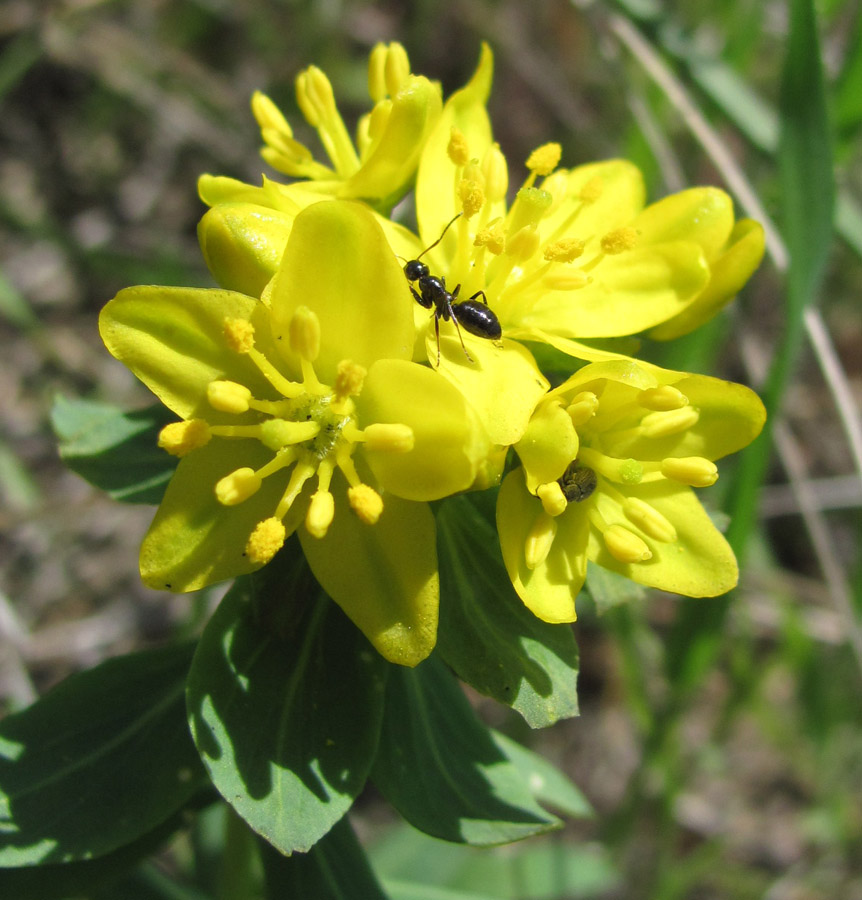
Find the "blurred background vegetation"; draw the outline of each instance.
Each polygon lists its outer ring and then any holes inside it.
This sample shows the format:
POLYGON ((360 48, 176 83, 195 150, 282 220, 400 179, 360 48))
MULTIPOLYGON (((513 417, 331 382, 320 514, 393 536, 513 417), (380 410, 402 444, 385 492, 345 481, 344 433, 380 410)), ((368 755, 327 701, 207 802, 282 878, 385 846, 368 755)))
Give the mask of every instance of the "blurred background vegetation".
MULTIPOLYGON (((161 642, 190 627, 192 600, 153 593, 138 584, 137 549, 152 511, 115 504, 66 470, 57 457, 49 413, 57 394, 141 407, 147 392, 101 348, 96 326, 98 309, 120 288, 135 283, 210 285, 194 235, 202 209, 194 184, 203 171, 258 181, 263 170, 249 96, 262 88, 284 109, 302 141, 316 145, 297 111, 292 79, 311 62, 327 71, 349 124, 367 107, 366 55, 377 40, 400 40, 415 71, 440 80, 447 95, 469 79, 485 39, 497 58, 490 117, 513 171, 540 142, 560 141, 565 166, 621 155, 642 166, 653 199, 692 184, 716 184, 733 193, 739 213, 764 220, 769 236, 768 258, 733 308, 697 335, 644 353, 662 364, 728 377, 764 389, 774 408, 771 440, 722 468, 722 489, 707 493, 708 503, 736 514, 731 534, 746 560, 740 588, 729 600, 697 601, 646 593, 604 612, 585 602, 576 630, 582 656, 581 717, 535 735, 497 706, 474 698, 489 721, 536 748, 571 775, 596 812, 553 839, 470 855, 399 829, 373 795, 352 816, 381 873, 496 897, 862 899, 862 567, 858 550, 862 523, 862 314, 862 10, 854 0, 824 0, 816 6, 824 70, 818 71, 812 23, 792 31, 808 3, 780 0, 629 1, 467 0, 367 3, 360 0, 168 0, 35 2, 4 0, 0 12, 0 691, 5 709, 18 709, 67 674, 129 649, 161 642), (835 217, 828 198, 835 173, 835 217)), ((172 892, 190 878, 187 853, 175 846, 147 869, 153 896, 205 896, 172 892)))

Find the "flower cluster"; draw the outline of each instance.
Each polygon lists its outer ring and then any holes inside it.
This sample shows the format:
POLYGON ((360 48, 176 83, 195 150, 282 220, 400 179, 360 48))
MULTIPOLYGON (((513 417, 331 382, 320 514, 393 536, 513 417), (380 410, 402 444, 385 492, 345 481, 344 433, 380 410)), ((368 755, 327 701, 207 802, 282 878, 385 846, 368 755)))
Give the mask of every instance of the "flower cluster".
POLYGON ((182 459, 141 549, 141 576, 152 587, 187 592, 267 564, 294 531, 317 580, 388 660, 414 666, 431 652, 435 641, 439 592, 434 517, 429 503, 463 491, 498 488, 497 523, 503 559, 516 592, 533 613, 548 622, 572 622, 589 560, 648 586, 697 597, 725 593, 738 579, 734 554, 693 493, 718 479, 715 460, 750 443, 763 425, 764 407, 750 390, 709 377, 670 371, 594 346, 590 340, 642 334, 664 341, 698 327, 733 297, 757 265, 763 253, 763 231, 751 220, 735 221, 730 197, 716 188, 692 188, 647 206, 639 170, 621 159, 560 169, 560 145, 546 144, 530 154, 522 187, 510 192, 508 164, 493 138, 486 110, 493 60, 486 46, 471 82, 443 103, 437 85, 411 72, 402 46, 375 46, 369 68, 370 109, 351 140, 324 74, 312 66, 297 78, 297 104, 330 158, 318 162, 267 96, 252 98, 267 163, 297 180, 289 184, 264 178, 261 187, 218 176, 202 176, 199 193, 209 208, 199 226, 201 249, 219 289, 141 287, 124 290, 101 313, 103 341, 179 418, 160 435, 160 446, 182 459), (553 389, 529 348, 544 345, 572 375, 553 389), (418 234, 389 218, 394 204, 414 189, 418 234))

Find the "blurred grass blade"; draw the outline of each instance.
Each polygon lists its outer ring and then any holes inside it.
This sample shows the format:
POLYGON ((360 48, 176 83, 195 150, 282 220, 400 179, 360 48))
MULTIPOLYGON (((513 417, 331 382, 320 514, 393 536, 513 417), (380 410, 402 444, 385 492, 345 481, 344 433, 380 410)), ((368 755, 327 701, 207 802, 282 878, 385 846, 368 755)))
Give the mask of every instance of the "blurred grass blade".
POLYGON ((780 407, 804 334, 804 314, 806 306, 813 301, 824 272, 831 244, 834 201, 834 177, 826 98, 815 11, 811 0, 790 0, 790 30, 780 92, 781 124, 778 161, 782 206, 782 228, 790 259, 787 276, 786 323, 764 391, 764 400, 769 416, 765 430, 744 455, 734 488, 733 520, 727 536, 739 555, 743 550, 754 523, 756 508, 771 449, 772 428, 780 407))

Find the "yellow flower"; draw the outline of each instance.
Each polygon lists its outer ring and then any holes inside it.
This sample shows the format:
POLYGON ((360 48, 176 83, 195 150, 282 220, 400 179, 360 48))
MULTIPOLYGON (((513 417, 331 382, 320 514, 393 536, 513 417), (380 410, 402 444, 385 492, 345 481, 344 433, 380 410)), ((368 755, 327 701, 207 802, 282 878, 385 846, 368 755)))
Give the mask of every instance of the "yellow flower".
MULTIPOLYGON (((442 101, 439 85, 424 77, 411 74, 407 54, 399 43, 377 44, 370 55, 368 86, 374 106, 358 123, 355 143, 351 138, 337 107, 332 87, 327 76, 314 65, 300 73, 296 81, 297 102, 305 119, 317 132, 329 159, 328 165, 315 160, 310 150, 296 139, 287 120, 270 98, 260 92, 253 94, 252 108, 264 141, 262 156, 275 169, 295 178, 307 180, 299 191, 309 199, 314 196, 364 200, 382 210, 388 210, 398 201, 413 181, 421 150, 440 113, 442 101)), ((269 191, 275 196, 283 186, 265 179, 263 188, 254 188, 233 179, 203 176, 200 181, 201 197, 210 205, 228 200, 253 200, 254 191, 269 191)))
POLYGON ((648 586, 695 597, 719 595, 734 587, 739 573, 733 552, 705 512, 691 487, 711 486, 719 476, 714 461, 747 445, 761 430, 766 414, 758 397, 747 388, 713 378, 665 370, 632 360, 621 359, 589 364, 548 395, 536 411, 523 439, 514 447, 524 465, 506 476, 498 496, 497 521, 505 565, 516 590, 530 610, 548 622, 574 621, 575 599, 585 580, 588 560, 648 586))
POLYGON ((583 359, 601 359, 610 357, 579 343, 583 339, 617 337, 654 329, 654 337, 671 337, 696 327, 731 297, 759 263, 763 250, 762 227, 747 219, 735 224, 731 200, 723 191, 711 187, 689 189, 646 207, 642 176, 634 165, 619 159, 558 170, 562 147, 553 143, 537 148, 527 161, 528 175, 511 206, 507 205, 508 165, 493 137, 485 106, 491 82, 492 56, 486 47, 472 82, 449 100, 422 153, 416 184, 417 214, 422 244, 431 245, 455 213, 463 214, 428 257, 428 264, 469 296, 483 290, 509 338, 545 342, 583 359))
POLYGON ((232 291, 141 287, 124 290, 102 310, 100 326, 105 345, 182 419, 162 430, 160 444, 182 458, 141 549, 143 581, 155 588, 187 592, 265 565, 295 530, 317 580, 389 660, 414 666, 432 650, 436 633, 438 590, 434 520, 426 502, 466 489, 474 481, 488 453, 488 440, 460 393, 426 367, 410 362, 413 344, 412 302, 402 270, 371 213, 359 203, 333 201, 317 203, 297 215, 277 274, 260 299, 232 291))

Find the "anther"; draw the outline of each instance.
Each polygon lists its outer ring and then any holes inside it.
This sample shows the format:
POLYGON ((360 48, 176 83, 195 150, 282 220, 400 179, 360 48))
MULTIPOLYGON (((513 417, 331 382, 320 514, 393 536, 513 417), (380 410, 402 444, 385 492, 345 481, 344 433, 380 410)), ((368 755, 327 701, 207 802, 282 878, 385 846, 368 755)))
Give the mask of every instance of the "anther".
POLYGON ((662 385, 662 386, 641 391, 637 399, 638 404, 644 408, 656 411, 665 411, 679 409, 689 404, 689 398, 673 385, 662 385))
POLYGON ((567 238, 559 240, 547 245, 544 249, 543 256, 546 261, 568 263, 573 261, 583 254, 585 247, 585 241, 573 238, 567 238))
POLYGON ((211 438, 210 428, 206 421, 199 419, 192 419, 186 421, 171 423, 161 429, 158 439, 158 446, 174 456, 183 457, 193 450, 200 448, 207 444, 211 438))
POLYGON ((549 554, 557 531, 557 524, 555 518, 544 511, 537 516, 526 538, 524 551, 526 567, 533 571, 544 562, 549 554))
POLYGON ((238 414, 248 411, 252 397, 251 391, 244 385, 230 381, 212 381, 207 387, 207 399, 212 408, 224 412, 238 414))
POLYGON ((248 354, 254 347, 254 327, 251 322, 243 319, 226 317, 224 321, 223 332, 228 347, 235 352, 241 354, 248 354))
POLYGON ((668 457, 661 461, 660 470, 664 476, 674 481, 694 487, 707 487, 713 485, 718 480, 718 471, 716 465, 710 460, 700 457, 672 458, 668 457))
POLYGON ((271 517, 258 523, 249 538, 245 550, 245 554, 254 565, 261 565, 269 562, 284 544, 286 535, 286 530, 281 520, 275 517, 271 517))
POLYGON ((361 483, 348 489, 348 498, 350 505, 361 521, 367 524, 376 524, 383 510, 383 501, 380 495, 367 484, 361 483))
POLYGON ((603 533, 603 538, 606 546, 611 555, 620 562, 632 564, 649 560, 652 556, 652 552, 644 541, 638 536, 623 526, 614 524, 606 528, 603 533))
POLYGON ((294 312, 289 323, 289 341, 291 349, 303 359, 312 362, 317 358, 320 349, 321 329, 319 320, 315 312, 306 306, 298 306, 294 312))
POLYGON ((312 495, 306 516, 305 525, 308 532, 314 537, 320 539, 325 536, 334 518, 334 499, 332 494, 328 491, 319 490, 312 495))
POLYGON ((629 226, 624 226, 607 233, 601 239, 601 247, 604 253, 610 255, 618 254, 632 249, 636 246, 638 234, 636 230, 629 226))
POLYGON ((242 467, 219 480, 215 487, 215 493, 218 500, 222 505, 231 506, 240 504, 257 492, 261 487, 262 479, 252 468, 242 467))
POLYGON ((362 389, 367 371, 364 367, 350 360, 341 360, 338 365, 333 389, 337 400, 343 400, 350 396, 358 396, 362 389))
POLYGON ((415 436, 412 427, 402 424, 373 423, 364 429, 363 435, 366 448, 370 450, 378 450, 403 453, 411 451, 415 444, 415 436))
POLYGON ((481 186, 476 180, 469 180, 465 178, 460 181, 458 187, 458 195, 462 205, 462 210, 466 218, 469 219, 481 210, 485 202, 485 196, 481 186))
POLYGON ((537 148, 532 152, 526 162, 526 167, 537 175, 544 176, 551 174, 558 164, 560 160, 562 151, 561 145, 557 143, 548 143, 537 148))
POLYGON ((544 511, 550 516, 560 516, 567 508, 568 502, 559 483, 555 481, 539 485, 537 491, 537 495, 541 501, 544 511))
POLYGON ((253 114, 261 130, 270 130, 292 137, 292 130, 288 122, 274 102, 266 95, 260 91, 255 91, 252 97, 251 105, 253 114))
POLYGON ((699 411, 691 406, 686 406, 672 410, 652 412, 644 416, 640 426, 643 436, 650 438, 659 438, 681 433, 685 431, 697 423, 699 419, 699 411))
POLYGON ((652 538, 665 543, 671 543, 676 541, 677 535, 676 529, 668 519, 651 505, 636 497, 627 497, 623 505, 623 511, 627 518, 642 531, 652 538))
POLYGON ((575 427, 582 426, 592 418, 597 412, 599 405, 598 397, 592 392, 581 392, 575 396, 572 402, 566 409, 575 427))
POLYGON ((469 147, 465 135, 456 126, 452 126, 450 134, 450 139, 447 148, 447 155, 453 164, 460 167, 465 165, 470 161, 469 147))
POLYGON ((474 245, 478 247, 485 247, 495 255, 500 255, 503 251, 505 247, 505 233, 501 221, 498 220, 478 232, 474 239, 474 245))

